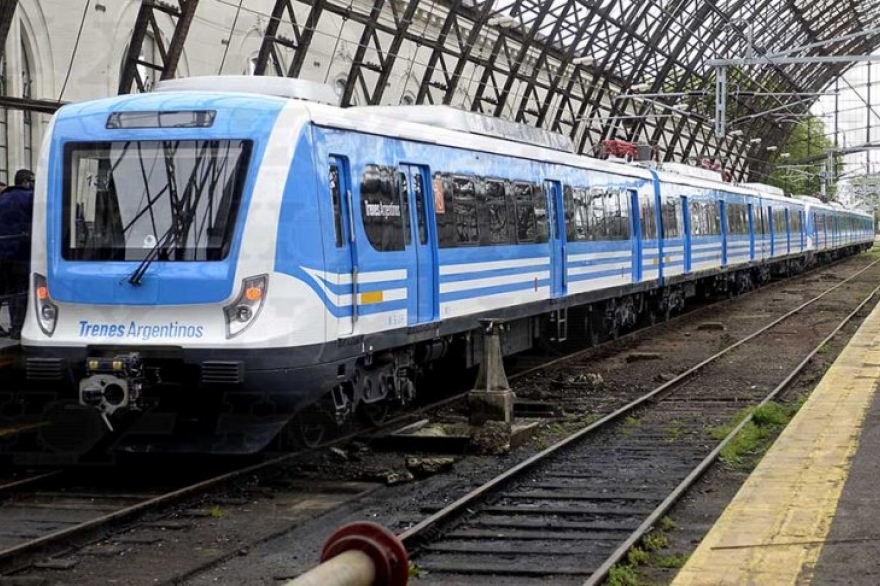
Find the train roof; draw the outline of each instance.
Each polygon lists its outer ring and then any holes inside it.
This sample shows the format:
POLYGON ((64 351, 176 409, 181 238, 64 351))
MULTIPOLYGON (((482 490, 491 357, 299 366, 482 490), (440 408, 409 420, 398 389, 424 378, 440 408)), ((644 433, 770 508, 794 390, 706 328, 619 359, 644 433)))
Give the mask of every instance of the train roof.
MULTIPOLYGON (((560 135, 539 129, 525 134, 521 125, 506 121, 492 122, 485 117, 443 106, 372 106, 341 108, 336 105, 322 85, 283 78, 261 78, 253 76, 207 76, 160 82, 155 92, 117 96, 66 105, 55 115, 60 119, 115 112, 202 108, 247 107, 257 110, 278 111, 285 107, 301 108, 313 123, 324 126, 459 148, 464 144, 474 150, 526 159, 548 161, 573 167, 651 180, 655 172, 661 180, 689 186, 719 189, 719 180, 682 173, 676 164, 653 170, 641 166, 599 159, 568 152, 565 141, 559 139, 560 135), (469 135, 466 143, 461 142, 463 132, 469 135)), ((791 198, 780 196, 755 184, 722 183, 724 191, 790 202, 800 200, 811 205, 835 209, 824 204, 805 201, 805 197, 791 198)), ((845 210, 861 215, 870 215, 856 210, 845 210)))

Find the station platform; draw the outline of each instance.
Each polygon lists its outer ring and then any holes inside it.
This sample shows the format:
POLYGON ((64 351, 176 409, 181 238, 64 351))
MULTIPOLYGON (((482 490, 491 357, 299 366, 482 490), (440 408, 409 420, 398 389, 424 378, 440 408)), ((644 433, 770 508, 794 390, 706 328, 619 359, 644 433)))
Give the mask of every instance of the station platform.
POLYGON ((880 456, 880 400, 877 389, 880 378, 880 305, 876 306, 789 425, 785 429, 673 581, 674 586, 825 584, 880 585, 880 456))

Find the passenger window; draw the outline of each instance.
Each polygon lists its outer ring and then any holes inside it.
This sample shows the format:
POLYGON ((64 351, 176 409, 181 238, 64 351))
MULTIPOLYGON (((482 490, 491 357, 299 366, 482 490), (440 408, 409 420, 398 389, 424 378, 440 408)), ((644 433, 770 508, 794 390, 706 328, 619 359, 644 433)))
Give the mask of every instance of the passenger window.
POLYGON ((550 236, 550 227, 549 222, 550 220, 547 205, 547 195, 542 187, 537 184, 532 184, 532 190, 534 205, 536 224, 536 235, 535 240, 542 243, 548 241, 550 236))
POLYGON ((640 216, 642 239, 649 240, 657 238, 655 201, 653 195, 643 194, 639 194, 640 210, 640 216))
POLYGON ((478 213, 474 180, 468 177, 453 177, 453 214, 455 223, 456 245, 475 245, 479 243, 478 213))
POLYGON ((367 165, 364 170, 361 181, 361 209, 365 233, 372 246, 380 252, 397 251, 404 249, 403 216, 399 199, 400 190, 395 184, 395 170, 390 167, 374 165, 367 165))
POLYGON ((488 220, 489 243, 494 244, 509 244, 511 241, 508 220, 508 213, 505 184, 500 181, 490 180, 486 182, 485 195, 488 220))
POLYGON ((663 237, 667 239, 680 237, 679 224, 679 211, 681 207, 681 200, 676 196, 668 196, 663 203, 662 218, 663 237))
POLYGON ((329 183, 332 203, 334 216, 335 240, 335 246, 338 248, 343 247, 344 242, 342 217, 341 198, 340 176, 339 167, 335 164, 331 164, 329 171, 329 183))
POLYGON ((521 243, 535 242, 537 237, 537 223, 535 206, 532 185, 527 183, 515 182, 513 185, 515 206, 516 210, 517 232, 517 240, 521 243))

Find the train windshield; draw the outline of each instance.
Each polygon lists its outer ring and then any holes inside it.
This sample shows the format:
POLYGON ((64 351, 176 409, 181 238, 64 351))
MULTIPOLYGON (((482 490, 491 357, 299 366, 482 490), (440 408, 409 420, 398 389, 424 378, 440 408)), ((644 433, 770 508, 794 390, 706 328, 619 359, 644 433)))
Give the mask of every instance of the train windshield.
POLYGON ((225 259, 231 245, 250 155, 251 142, 236 140, 182 140, 178 141, 129 141, 69 144, 65 150, 63 258, 70 260, 106 261, 142 261, 161 242, 157 261, 212 261, 225 259))

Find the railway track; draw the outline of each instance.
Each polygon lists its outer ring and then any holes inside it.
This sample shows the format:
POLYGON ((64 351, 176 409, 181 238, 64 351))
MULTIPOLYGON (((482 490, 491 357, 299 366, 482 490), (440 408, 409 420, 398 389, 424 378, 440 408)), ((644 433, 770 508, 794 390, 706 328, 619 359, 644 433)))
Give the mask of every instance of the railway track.
MULTIPOLYGON (((304 451, 281 455, 253 465, 209 474, 165 490, 151 490, 97 491, 90 487, 77 491, 56 489, 67 472, 52 471, 43 475, 17 479, 14 483, 4 484, 0 480, 0 575, 30 567, 38 559, 45 560, 62 553, 74 552, 95 543, 103 537, 116 533, 140 522, 144 517, 161 518, 177 504, 249 475, 266 474, 274 468, 284 468, 308 452, 304 451), (24 530, 22 519, 38 519, 24 530), (18 527, 11 534, 3 528, 18 527)), ((608 347, 624 344, 646 332, 643 328, 618 338, 610 344, 577 351, 511 375, 512 380, 553 364, 608 352, 608 347)), ((465 394, 457 394, 387 421, 379 430, 368 430, 367 436, 397 427, 419 417, 424 412, 460 400, 465 394)), ((340 445, 363 436, 365 430, 357 430, 322 442, 316 449, 340 445)), ((657 326, 673 327, 681 320, 697 317, 717 307, 717 303, 682 314, 657 326)), ((211 567, 215 560, 199 564, 200 569, 211 567)), ((878 263, 874 263, 861 270, 860 274, 878 263)), ((773 284, 755 291, 766 291, 773 284)), ((828 291, 836 289, 845 283, 841 283, 828 291)), ((612 534, 605 530, 604 538, 612 534)), ((539 532, 532 537, 541 537, 539 532)))
POLYGON ((880 290, 871 283, 858 284, 871 292, 853 304, 850 285, 879 263, 875 262, 658 387, 491 480, 399 534, 428 582, 448 584, 525 584, 551 581, 555 584, 597 584, 658 521, 718 457, 721 450, 751 418, 749 414, 720 440, 717 431, 743 412, 772 400, 790 386, 814 355, 871 302, 880 290), (779 327, 823 301, 823 308, 809 339, 797 340, 775 374, 750 369, 771 337, 779 335, 779 327), (837 296, 846 299, 837 306, 830 302, 837 296))

